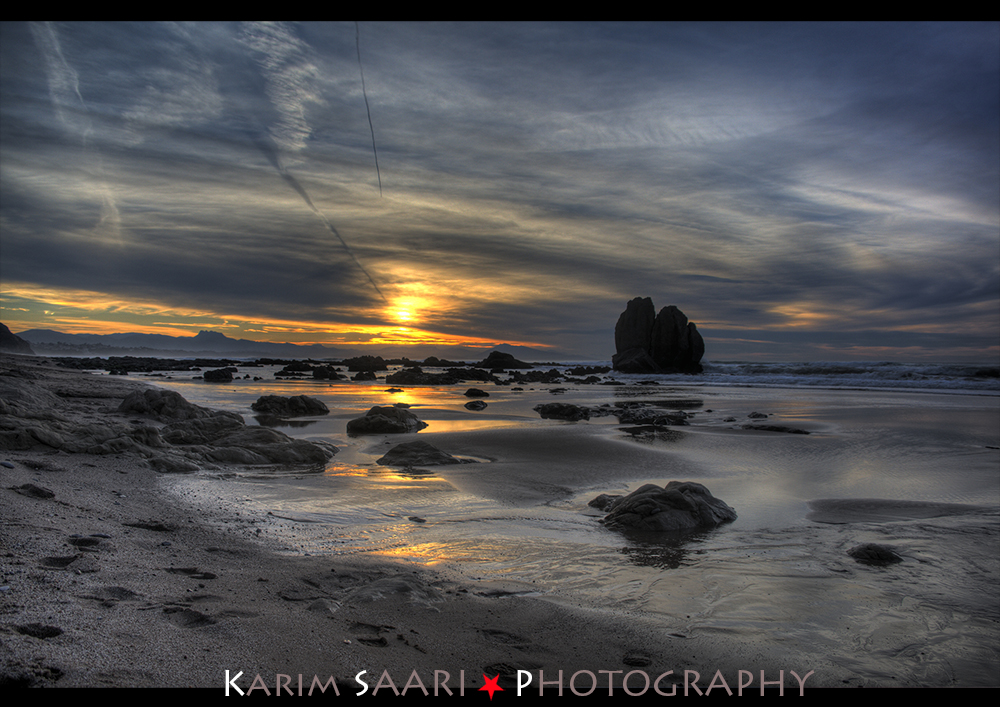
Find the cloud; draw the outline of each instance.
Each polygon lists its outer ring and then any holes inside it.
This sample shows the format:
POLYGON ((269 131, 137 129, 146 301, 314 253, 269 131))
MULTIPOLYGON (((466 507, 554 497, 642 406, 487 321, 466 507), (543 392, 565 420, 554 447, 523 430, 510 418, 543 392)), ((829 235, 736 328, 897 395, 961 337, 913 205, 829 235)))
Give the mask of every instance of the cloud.
POLYGON ((813 350, 925 333, 927 347, 948 340, 941 328, 1000 332, 995 310, 1000 288, 1000 35, 996 24, 521 24, 362 23, 366 85, 385 192, 380 199, 352 23, 4 24, 0 30, 0 131, 3 246, 0 281, 100 292, 111 298, 155 301, 175 311, 221 312, 258 330, 271 318, 318 330, 398 325, 393 306, 407 297, 423 313, 419 327, 443 335, 548 342, 594 358, 609 356, 614 322, 627 300, 640 294, 681 308, 706 331, 737 331, 748 355, 784 355, 779 333, 814 338, 813 350))

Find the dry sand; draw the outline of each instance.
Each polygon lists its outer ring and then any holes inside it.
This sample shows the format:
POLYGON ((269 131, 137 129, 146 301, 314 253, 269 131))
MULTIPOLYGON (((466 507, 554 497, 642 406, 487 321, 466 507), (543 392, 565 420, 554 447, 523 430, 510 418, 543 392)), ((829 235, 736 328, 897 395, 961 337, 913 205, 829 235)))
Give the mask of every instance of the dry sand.
MULTIPOLYGON (((575 671, 642 671, 654 678, 672 669, 674 673, 659 684, 666 691, 671 680, 683 680, 684 670, 722 669, 735 688, 737 656, 707 655, 640 617, 562 605, 517 594, 518 588, 467 581, 388 562, 281 556, 253 538, 253 520, 237 515, 195 519, 158 485, 158 473, 136 454, 69 454, 38 443, 30 449, 0 451, 0 626, 0 684, 7 686, 224 687, 226 670, 244 675, 235 683, 246 691, 257 674, 273 695, 278 674, 287 675, 295 692, 302 674, 306 691, 314 675, 323 681, 335 676, 342 694, 362 689, 354 677, 362 670, 371 691, 386 669, 396 688, 419 693, 418 681, 433 694, 436 670, 449 672, 449 687, 455 691, 462 670, 467 692, 478 690, 485 675, 501 674, 500 685, 512 690, 517 670, 544 671, 546 681, 563 671, 565 687, 575 671), (51 491, 51 496, 23 487, 27 484, 51 491)), ((3 355, 0 376, 12 376, 58 394, 58 413, 79 426, 114 417, 120 400, 141 383, 61 370, 41 358, 3 355)), ((589 688, 584 676, 577 689, 589 688)))

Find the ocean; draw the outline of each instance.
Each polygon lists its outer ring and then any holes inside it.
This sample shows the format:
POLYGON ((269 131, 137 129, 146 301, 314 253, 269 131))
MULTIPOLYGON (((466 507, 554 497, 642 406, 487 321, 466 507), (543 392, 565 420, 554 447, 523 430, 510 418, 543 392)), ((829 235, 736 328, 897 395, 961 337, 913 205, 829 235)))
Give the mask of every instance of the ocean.
MULTIPOLYGON (((257 536, 282 552, 328 558, 365 555, 448 571, 470 583, 501 584, 508 591, 654 620, 674 642, 735 647, 750 662, 777 664, 790 656, 822 676, 821 683, 844 685, 996 685, 1000 657, 1000 382, 993 367, 958 364, 833 363, 732 363, 708 363, 702 376, 602 375, 623 385, 561 383, 520 385, 396 386, 386 384, 273 379, 277 366, 240 370, 251 378, 215 385, 179 374, 149 381, 177 390, 193 403, 241 413, 250 425, 259 423, 249 406, 261 395, 313 395, 329 405, 329 416, 279 423, 293 437, 331 441, 341 450, 323 469, 209 471, 163 478, 183 503, 253 517, 257 536), (671 480, 698 481, 738 511, 738 520, 709 531, 675 537, 626 534, 605 528, 588 501, 601 493, 627 493, 645 483, 664 484, 671 480), (644 402, 685 412, 689 425, 654 428, 622 424, 611 414, 576 422, 542 419, 533 406, 554 400, 609 411, 644 402), (415 435, 350 437, 345 424, 375 405, 404 403, 429 426, 415 435), (421 469, 384 468, 375 462, 395 443, 418 437, 470 463, 421 469), (891 567, 864 566, 847 555, 849 548, 868 541, 891 545, 904 559, 891 567), (465 409, 467 387, 485 388, 490 395, 482 412, 465 409), (766 415, 766 422, 810 434, 745 429, 753 413, 766 415)), ((539 365, 544 370, 602 362, 539 365)))

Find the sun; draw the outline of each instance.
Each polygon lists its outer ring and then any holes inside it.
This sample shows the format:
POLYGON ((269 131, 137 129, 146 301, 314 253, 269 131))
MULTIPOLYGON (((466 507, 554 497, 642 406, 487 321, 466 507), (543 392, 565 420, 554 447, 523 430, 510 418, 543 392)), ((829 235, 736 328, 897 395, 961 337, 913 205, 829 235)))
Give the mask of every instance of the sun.
POLYGON ((411 326, 417 323, 419 319, 419 313, 426 304, 416 297, 410 296, 393 298, 390 305, 386 310, 386 314, 389 319, 399 325, 404 326, 411 326))

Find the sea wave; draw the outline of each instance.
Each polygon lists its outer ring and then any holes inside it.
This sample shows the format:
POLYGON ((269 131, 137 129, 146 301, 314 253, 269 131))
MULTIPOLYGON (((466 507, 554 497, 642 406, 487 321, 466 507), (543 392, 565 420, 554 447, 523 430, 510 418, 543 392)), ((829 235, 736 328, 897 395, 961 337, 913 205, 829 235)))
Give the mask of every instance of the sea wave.
MULTIPOLYGON (((696 375, 683 374, 645 375, 612 373, 608 375, 624 382, 648 379, 674 383, 747 387, 804 387, 862 389, 896 389, 931 390, 978 394, 1000 395, 1000 366, 979 365, 964 363, 903 363, 887 361, 871 362, 745 362, 741 361, 725 362, 705 361, 703 365, 704 373, 696 375)), ((590 365, 610 365, 610 362, 594 362, 590 365)))

